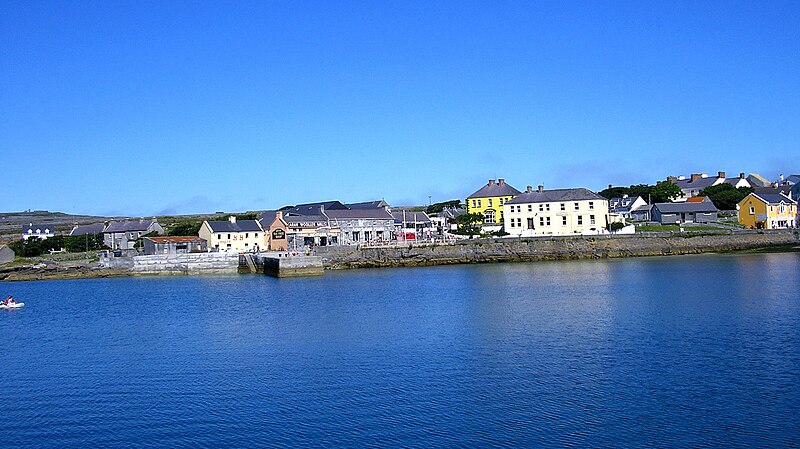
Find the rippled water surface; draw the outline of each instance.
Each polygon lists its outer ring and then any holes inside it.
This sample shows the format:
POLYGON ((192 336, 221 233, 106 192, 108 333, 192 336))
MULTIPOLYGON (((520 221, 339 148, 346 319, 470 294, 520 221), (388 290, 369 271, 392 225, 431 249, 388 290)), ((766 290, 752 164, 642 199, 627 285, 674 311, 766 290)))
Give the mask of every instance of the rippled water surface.
POLYGON ((487 265, 327 272, 323 278, 279 280, 260 276, 144 278, 0 283, 0 295, 11 293, 27 304, 23 310, 0 311, 0 373, 3 383, 0 392, 0 445, 11 447, 508 446, 723 447, 799 447, 800 430, 800 254, 698 256, 601 261, 487 265))

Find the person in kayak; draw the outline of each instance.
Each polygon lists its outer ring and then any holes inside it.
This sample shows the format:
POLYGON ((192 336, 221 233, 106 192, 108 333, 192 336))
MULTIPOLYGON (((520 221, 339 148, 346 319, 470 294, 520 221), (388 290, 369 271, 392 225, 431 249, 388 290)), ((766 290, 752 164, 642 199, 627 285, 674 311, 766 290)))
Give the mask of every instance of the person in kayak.
POLYGON ((14 296, 10 295, 5 299, 4 304, 7 305, 15 304, 16 302, 13 297, 14 296))

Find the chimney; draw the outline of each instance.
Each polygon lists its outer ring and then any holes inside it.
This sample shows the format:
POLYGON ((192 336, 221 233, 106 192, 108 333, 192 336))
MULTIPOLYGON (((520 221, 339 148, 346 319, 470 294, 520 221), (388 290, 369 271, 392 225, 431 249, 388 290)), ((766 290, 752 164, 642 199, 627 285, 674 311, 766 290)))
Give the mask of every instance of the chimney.
POLYGON ((694 182, 697 180, 701 179, 702 175, 697 173, 693 173, 692 175, 691 173, 691 178, 690 182, 694 182))
POLYGON ((741 179, 745 179, 745 174, 744 172, 740 172, 739 177, 741 179))
POLYGON ((723 171, 719 171, 718 174, 718 178, 722 178, 722 179, 726 178, 726 173, 723 171))
POLYGON ((526 191, 526 193, 531 193, 532 191, 532 186, 528 185, 526 191))
POLYGON ((623 194, 622 198, 624 199, 629 197, 629 195, 627 194, 623 194))
POLYGON ((538 184, 537 190, 539 193, 543 192, 544 186, 540 184, 539 186, 538 184))
POLYGON ((277 211, 276 214, 276 218, 278 219, 282 219, 283 216, 282 211, 277 211))
POLYGON ((504 178, 499 178, 498 180, 498 184, 501 185, 505 185, 505 182, 504 178))
POLYGON ((673 176, 668 176, 666 180, 667 180, 667 182, 675 183, 678 179, 677 177, 673 176))
POLYGON ((487 185, 490 186, 494 185, 495 183, 494 179, 491 179, 489 180, 487 185))
POLYGON ((230 216, 229 219, 230 223, 236 223, 236 217, 234 216, 230 216))
POLYGON ((608 184, 608 188, 609 190, 613 188, 612 184, 608 184))

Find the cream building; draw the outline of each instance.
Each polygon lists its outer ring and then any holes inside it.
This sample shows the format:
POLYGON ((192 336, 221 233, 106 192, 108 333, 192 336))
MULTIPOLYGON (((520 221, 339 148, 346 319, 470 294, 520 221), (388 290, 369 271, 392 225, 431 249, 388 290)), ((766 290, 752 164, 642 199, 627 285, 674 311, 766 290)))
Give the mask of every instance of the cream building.
POLYGON ((584 188, 544 190, 541 184, 535 192, 529 185, 526 191, 504 204, 504 230, 514 236, 574 235, 579 234, 586 235, 606 233, 609 222, 608 201, 603 197, 584 188))
POLYGON ((267 234, 257 220, 245 220, 237 221, 236 217, 232 216, 226 221, 204 221, 199 232, 199 237, 206 240, 210 251, 237 251, 241 252, 254 251, 267 248, 268 239, 267 234))

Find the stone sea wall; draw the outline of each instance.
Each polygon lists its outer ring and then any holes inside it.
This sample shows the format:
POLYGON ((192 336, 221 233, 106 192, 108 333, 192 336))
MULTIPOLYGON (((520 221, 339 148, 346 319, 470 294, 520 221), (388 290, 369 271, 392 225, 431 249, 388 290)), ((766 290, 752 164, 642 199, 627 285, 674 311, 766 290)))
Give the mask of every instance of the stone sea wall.
POLYGON ((239 264, 238 253, 233 252, 227 253, 222 252, 218 253, 197 253, 166 255, 152 255, 129 257, 111 257, 102 259, 101 263, 105 268, 122 271, 126 271, 132 274, 232 274, 237 272, 239 264))
POLYGON ((439 245, 412 244, 401 246, 376 248, 336 247, 316 247, 316 254, 322 257, 325 269, 339 269, 371 267, 419 266, 472 263, 554 260, 588 259, 693 254, 710 252, 743 250, 799 245, 798 235, 788 232, 747 232, 719 235, 686 235, 680 234, 656 236, 579 237, 475 240, 439 245))

